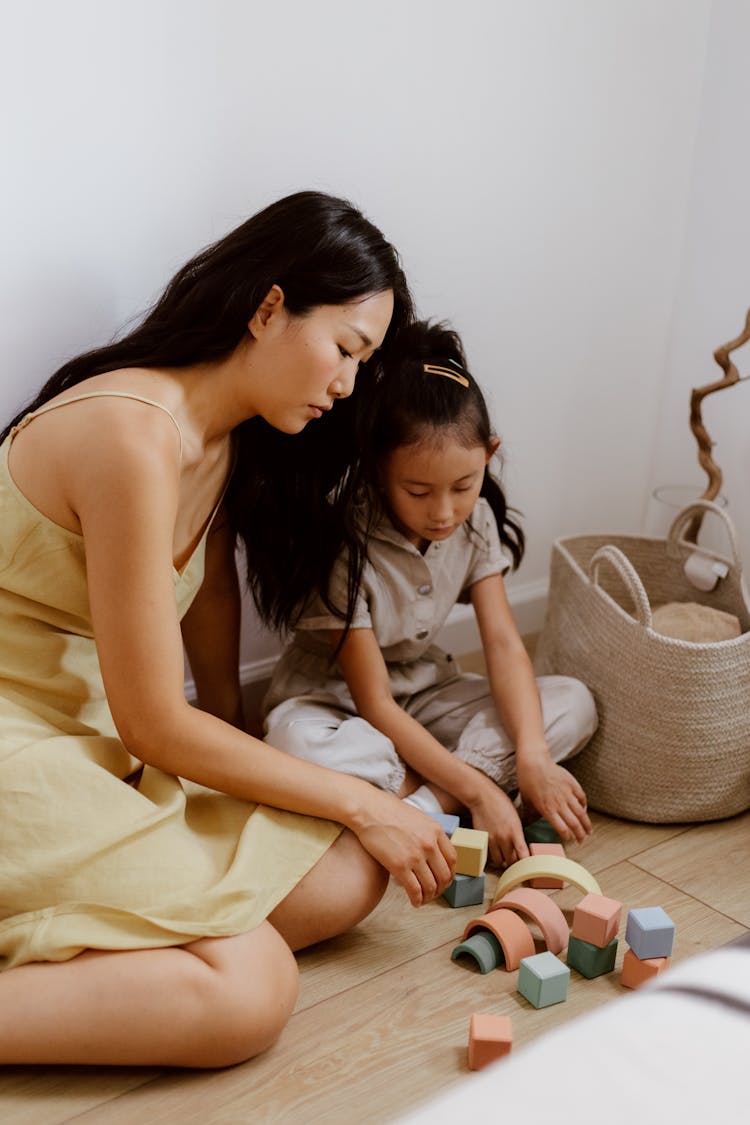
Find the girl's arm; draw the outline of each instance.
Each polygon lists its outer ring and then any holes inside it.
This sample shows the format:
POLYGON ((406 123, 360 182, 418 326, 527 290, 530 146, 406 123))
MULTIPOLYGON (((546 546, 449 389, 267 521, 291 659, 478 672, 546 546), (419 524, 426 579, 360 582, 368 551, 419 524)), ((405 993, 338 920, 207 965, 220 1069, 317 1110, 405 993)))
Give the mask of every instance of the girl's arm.
POLYGON ((243 706, 239 678, 239 649, 241 610, 241 598, 235 556, 235 538, 224 510, 220 508, 215 517, 206 541, 204 580, 189 609, 181 621, 182 637, 196 688, 198 706, 203 710, 244 730, 243 706))
POLYGON ((542 816, 546 817, 562 838, 582 840, 592 829, 586 810, 585 795, 581 787, 568 771, 551 760, 546 741, 541 707, 534 669, 516 627, 501 575, 491 575, 471 586, 471 598, 477 619, 493 698, 502 722, 515 747, 517 774, 521 794, 542 816))
MULTIPOLYGON (((391 739, 399 755, 422 778, 448 793, 471 812, 474 825, 489 832, 491 861, 500 866, 529 855, 520 821, 511 801, 499 787, 480 771, 457 758, 437 741, 420 723, 401 708, 392 696, 386 663, 374 634, 369 628, 355 628, 350 630, 338 655, 338 663, 345 678, 359 715, 391 739)), ((333 632, 331 639, 335 645, 342 634, 333 632)))
POLYGON ((79 520, 85 541, 90 607, 101 670, 112 715, 125 747, 136 757, 167 772, 247 800, 337 821, 352 829, 368 851, 392 873, 416 906, 444 888, 450 879, 456 855, 438 824, 390 796, 359 780, 293 758, 248 735, 222 719, 190 706, 185 699, 182 639, 176 609, 172 567, 173 533, 177 513, 179 472, 176 436, 173 425, 155 412, 144 417, 140 426, 87 427, 66 459, 65 478, 60 484, 79 520))

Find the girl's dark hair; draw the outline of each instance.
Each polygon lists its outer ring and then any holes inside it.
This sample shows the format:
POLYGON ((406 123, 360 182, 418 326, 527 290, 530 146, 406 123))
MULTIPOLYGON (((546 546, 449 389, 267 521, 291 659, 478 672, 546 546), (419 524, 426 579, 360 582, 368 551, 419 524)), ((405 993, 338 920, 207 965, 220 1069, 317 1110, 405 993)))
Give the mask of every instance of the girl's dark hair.
MULTIPOLYGON (((495 436, 482 391, 467 368, 463 346, 457 333, 444 324, 422 321, 413 323, 400 334, 396 347, 380 373, 374 390, 358 415, 359 473, 371 520, 376 521, 382 512, 382 495, 379 488, 380 467, 385 456, 397 448, 441 437, 447 433, 468 449, 478 445, 489 450, 495 436), (425 372, 425 365, 441 368, 450 374, 425 372)), ((524 552, 525 536, 513 510, 509 509, 500 483, 492 474, 488 465, 485 471, 480 495, 487 500, 495 517, 501 542, 511 555, 514 570, 519 565, 524 552)))
MULTIPOLYGON (((118 340, 68 361, 51 377, 34 400, 7 426, 0 439, 24 416, 63 391, 95 375, 126 367, 180 367, 227 357, 244 338, 248 323, 274 283, 281 287, 288 312, 301 317, 320 305, 342 304, 392 289, 395 307, 383 351, 412 317, 412 299, 396 252, 378 229, 349 202, 316 191, 292 194, 259 212, 219 241, 200 252, 179 271, 139 325, 118 340)), ((257 416, 238 426, 235 469, 226 495, 231 520, 244 546, 249 587, 263 622, 278 629, 289 625, 313 590, 326 598, 331 567, 342 547, 350 548, 352 587, 361 567, 362 549, 351 515, 349 469, 355 454, 352 414, 356 399, 367 393, 380 361, 379 356, 361 369, 355 394, 296 436, 283 435, 257 416)))

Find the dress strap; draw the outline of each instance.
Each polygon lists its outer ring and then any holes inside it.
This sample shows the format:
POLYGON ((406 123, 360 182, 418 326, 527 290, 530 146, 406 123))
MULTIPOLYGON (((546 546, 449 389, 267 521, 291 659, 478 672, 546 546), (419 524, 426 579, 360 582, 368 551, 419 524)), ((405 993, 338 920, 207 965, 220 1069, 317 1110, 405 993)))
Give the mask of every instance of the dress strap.
POLYGON ((180 444, 179 451, 181 463, 183 450, 183 439, 180 426, 174 414, 163 404, 155 400, 128 392, 122 391, 104 390, 76 395, 58 402, 46 403, 38 409, 26 415, 10 432, 11 438, 19 431, 40 415, 65 406, 72 403, 88 399, 103 397, 111 397, 126 398, 156 407, 169 416, 177 429, 180 444))

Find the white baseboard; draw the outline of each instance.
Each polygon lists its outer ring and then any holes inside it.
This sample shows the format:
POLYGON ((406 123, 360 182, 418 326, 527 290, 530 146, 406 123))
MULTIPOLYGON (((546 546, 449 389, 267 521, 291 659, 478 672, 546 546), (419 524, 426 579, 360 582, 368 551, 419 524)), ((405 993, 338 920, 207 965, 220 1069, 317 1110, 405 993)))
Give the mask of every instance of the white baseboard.
MULTIPOLYGON (((548 593, 548 581, 543 579, 512 587, 508 592, 509 599, 519 631, 523 636, 539 632, 542 628, 548 593)), ((480 650, 481 644, 475 617, 471 605, 455 605, 437 639, 442 647, 458 656, 480 650)), ((243 662, 240 667, 240 681, 248 701, 260 699, 277 659, 275 654, 259 660, 243 662)), ((195 691, 192 679, 186 679, 185 688, 187 698, 194 701, 195 691)))

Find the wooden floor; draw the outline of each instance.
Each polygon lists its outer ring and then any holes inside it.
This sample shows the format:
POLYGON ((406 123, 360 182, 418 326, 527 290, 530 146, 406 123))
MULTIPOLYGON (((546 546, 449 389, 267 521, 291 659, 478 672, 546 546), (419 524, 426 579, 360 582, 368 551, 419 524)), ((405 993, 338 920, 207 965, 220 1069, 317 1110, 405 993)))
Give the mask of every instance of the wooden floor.
MULTIPOLYGON (((621 943, 615 973, 590 981, 572 972, 569 998, 565 1003, 537 1011, 516 992, 517 974, 498 970, 484 976, 449 958, 467 920, 482 913, 480 906, 453 910, 442 899, 415 911, 393 885, 376 911, 352 933, 299 956, 302 986, 298 1007, 280 1042, 264 1056, 228 1071, 206 1072, 81 1068, 0 1068, 0 1121, 5 1125, 50 1125, 67 1122, 95 1125, 149 1125, 166 1122, 193 1125, 326 1122, 359 1125, 393 1121, 408 1108, 465 1075, 469 1016, 475 1011, 512 1015, 516 1050, 564 1022, 622 995, 618 972, 625 946, 621 943)), ((750 931, 750 814, 727 821, 699 826, 645 826, 594 815, 594 833, 582 846, 568 846, 567 853, 595 874, 603 893, 624 902, 626 908, 661 904, 676 923, 675 962, 726 943, 750 931)), ((569 916, 581 893, 570 887, 552 894, 569 916)), ((497 876, 487 875, 486 902, 492 898, 497 876)))

